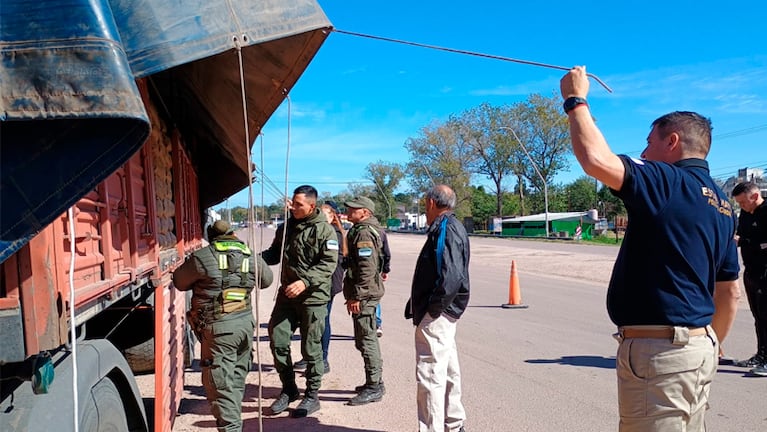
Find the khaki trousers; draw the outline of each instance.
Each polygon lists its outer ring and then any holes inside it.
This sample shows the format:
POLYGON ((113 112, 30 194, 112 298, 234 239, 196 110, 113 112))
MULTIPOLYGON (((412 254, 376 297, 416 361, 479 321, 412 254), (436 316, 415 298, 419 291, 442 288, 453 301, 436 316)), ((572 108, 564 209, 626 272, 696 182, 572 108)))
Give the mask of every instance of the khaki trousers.
POLYGON ((444 314, 434 319, 427 313, 415 331, 417 401, 419 432, 448 432, 458 431, 463 425, 466 415, 461 399, 461 376, 455 339, 457 320, 444 314))
MULTIPOLYGON (((620 419, 619 432, 702 432, 706 430, 704 418, 708 405, 710 386, 717 369, 718 341, 710 326, 708 334, 698 336, 689 336, 685 327, 674 327, 674 339, 626 338, 617 337, 620 343, 617 354, 617 375, 620 419)), ((632 326, 644 329, 669 328, 661 326, 632 326)))

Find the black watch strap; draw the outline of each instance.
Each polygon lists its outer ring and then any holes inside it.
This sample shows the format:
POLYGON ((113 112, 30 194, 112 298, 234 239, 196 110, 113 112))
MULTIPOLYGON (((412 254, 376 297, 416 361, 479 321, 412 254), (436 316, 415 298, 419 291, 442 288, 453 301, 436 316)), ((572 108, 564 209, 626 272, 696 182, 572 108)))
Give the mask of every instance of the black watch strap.
POLYGON ((588 105, 588 101, 584 98, 578 97, 569 97, 564 101, 563 105, 564 113, 568 113, 572 110, 578 106, 583 104, 588 105))

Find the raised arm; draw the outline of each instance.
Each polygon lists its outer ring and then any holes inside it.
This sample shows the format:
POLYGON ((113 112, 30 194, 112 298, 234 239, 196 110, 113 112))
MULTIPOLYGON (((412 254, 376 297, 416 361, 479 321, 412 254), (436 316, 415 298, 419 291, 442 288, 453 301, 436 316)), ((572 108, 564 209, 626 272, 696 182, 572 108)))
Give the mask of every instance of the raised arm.
MULTIPOLYGON (((597 179, 614 190, 621 190, 625 175, 625 167, 619 157, 612 152, 600 130, 596 126, 588 105, 584 103, 577 105, 568 112, 573 151, 579 163, 587 174, 597 179)), ((589 82, 586 73, 585 66, 577 66, 570 70, 560 81, 560 88, 563 99, 575 97, 586 99, 589 89, 589 82)))

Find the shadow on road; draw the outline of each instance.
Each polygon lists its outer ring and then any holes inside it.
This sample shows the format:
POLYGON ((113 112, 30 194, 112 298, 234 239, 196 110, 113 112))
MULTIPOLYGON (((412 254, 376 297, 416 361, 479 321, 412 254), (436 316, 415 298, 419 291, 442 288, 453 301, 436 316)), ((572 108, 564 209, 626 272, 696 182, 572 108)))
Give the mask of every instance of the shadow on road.
MULTIPOLYGON (((313 417, 297 418, 288 418, 283 415, 276 418, 264 417, 262 419, 265 430, 289 430, 293 432, 387 432, 382 430, 352 428, 334 425, 324 424, 320 423, 318 419, 313 417)), ((258 419, 246 420, 243 424, 243 432, 253 431, 254 432, 258 430, 258 419)))
POLYGON ((587 356, 564 356, 557 359, 533 359, 525 360, 526 363, 537 364, 560 364, 572 366, 581 366, 611 369, 615 369, 616 365, 615 366, 616 361, 615 357, 587 356))
POLYGON ((742 375, 743 378, 760 378, 764 379, 766 377, 753 374, 748 370, 744 370, 743 368, 733 369, 725 369, 719 366, 716 373, 742 375))
MULTIPOLYGON (((331 334, 331 341, 354 341, 354 336, 350 335, 345 335, 331 334)), ((268 335, 263 335, 258 338, 258 342, 269 342, 270 339, 268 335)), ((297 332, 291 336, 291 341, 297 341, 301 339, 300 334, 297 332)), ((254 342, 256 339, 254 336, 254 342)))

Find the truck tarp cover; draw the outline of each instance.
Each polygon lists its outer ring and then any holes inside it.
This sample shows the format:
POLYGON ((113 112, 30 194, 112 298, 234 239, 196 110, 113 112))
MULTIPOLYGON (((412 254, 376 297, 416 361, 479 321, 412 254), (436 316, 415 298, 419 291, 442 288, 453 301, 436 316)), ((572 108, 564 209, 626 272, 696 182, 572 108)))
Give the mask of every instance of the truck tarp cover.
POLYGON ((210 207, 247 186, 249 177, 237 46, 241 46, 251 142, 303 72, 329 33, 330 23, 315 0, 37 0, 1 0, 0 19, 0 263, 125 162, 141 147, 149 133, 149 119, 135 81, 146 77, 150 96, 168 127, 177 129, 183 135, 199 177, 201 206, 210 207))

